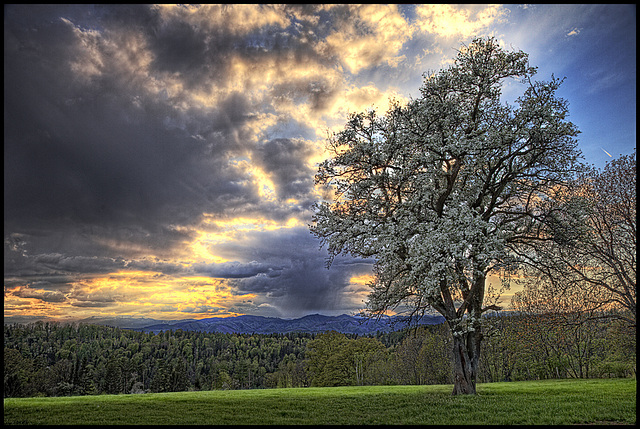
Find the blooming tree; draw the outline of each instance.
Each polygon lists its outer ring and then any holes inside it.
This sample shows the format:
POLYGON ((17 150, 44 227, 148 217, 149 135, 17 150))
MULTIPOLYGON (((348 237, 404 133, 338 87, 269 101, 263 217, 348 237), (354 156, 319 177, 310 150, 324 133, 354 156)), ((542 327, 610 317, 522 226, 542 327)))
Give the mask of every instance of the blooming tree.
POLYGON ((327 140, 331 157, 320 164, 315 182, 329 187, 334 193, 330 201, 317 203, 311 230, 327 248, 331 258, 342 253, 376 259, 367 308, 372 315, 405 308, 411 316, 419 317, 427 311, 435 310, 444 316, 453 336, 454 394, 474 394, 482 336, 480 315, 494 305, 486 305, 486 278, 491 271, 513 269, 518 261, 507 246, 532 237, 540 216, 537 203, 547 198, 579 167, 575 125, 567 120, 567 103, 555 95, 561 81, 554 78, 547 82, 531 81, 536 69, 529 66, 527 53, 506 51, 492 38, 476 40, 460 49, 453 65, 425 77, 420 97, 404 105, 395 104, 381 117, 373 111, 351 115, 344 129, 327 140), (501 101, 502 82, 510 78, 520 79, 526 88, 514 107, 501 101))

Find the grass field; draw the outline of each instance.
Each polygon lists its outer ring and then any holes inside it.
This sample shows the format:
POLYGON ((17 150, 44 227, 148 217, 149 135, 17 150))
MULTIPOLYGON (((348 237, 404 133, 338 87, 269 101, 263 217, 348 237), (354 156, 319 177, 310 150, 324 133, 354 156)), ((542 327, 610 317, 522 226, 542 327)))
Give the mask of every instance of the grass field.
POLYGON ((4 424, 278 424, 546 424, 613 423, 636 424, 636 379, 591 379, 587 380, 554 380, 480 384, 476 396, 451 396, 452 385, 410 386, 381 386, 190 392, 129 395, 111 395, 46 398, 10 398, 4 400, 4 424))

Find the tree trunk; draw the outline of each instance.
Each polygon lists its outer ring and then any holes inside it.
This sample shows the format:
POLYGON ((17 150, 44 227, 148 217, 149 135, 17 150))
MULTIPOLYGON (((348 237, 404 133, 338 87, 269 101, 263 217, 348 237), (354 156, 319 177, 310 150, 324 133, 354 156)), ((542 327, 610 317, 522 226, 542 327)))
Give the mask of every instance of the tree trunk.
POLYGON ((452 395, 464 394, 476 394, 476 385, 480 352, 480 345, 482 337, 480 329, 462 334, 456 333, 454 330, 453 343, 454 384, 452 395))

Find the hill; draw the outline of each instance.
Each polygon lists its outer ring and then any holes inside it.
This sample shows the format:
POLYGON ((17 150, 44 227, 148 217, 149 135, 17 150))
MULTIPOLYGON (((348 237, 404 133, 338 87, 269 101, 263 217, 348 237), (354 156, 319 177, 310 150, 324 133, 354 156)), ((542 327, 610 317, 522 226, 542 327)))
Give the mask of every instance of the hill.
POLYGON ((124 317, 112 318, 98 318, 94 317, 81 320, 80 322, 119 327, 125 329, 156 333, 164 331, 173 330, 231 333, 265 334, 297 332, 317 333, 329 331, 336 331, 342 333, 364 335, 379 332, 389 332, 399 330, 410 326, 439 324, 444 322, 444 318, 440 316, 425 316, 416 323, 409 324, 404 318, 396 316, 370 319, 343 314, 339 316, 329 316, 314 314, 295 319, 285 319, 269 317, 245 315, 233 317, 221 317, 201 319, 167 320, 160 320, 124 317))

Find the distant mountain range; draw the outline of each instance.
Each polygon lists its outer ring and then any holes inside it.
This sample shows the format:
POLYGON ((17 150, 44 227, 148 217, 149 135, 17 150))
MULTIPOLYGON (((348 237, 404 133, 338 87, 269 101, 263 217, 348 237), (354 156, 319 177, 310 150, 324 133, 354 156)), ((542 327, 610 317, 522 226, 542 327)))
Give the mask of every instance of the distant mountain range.
MULTIPOLYGON (((378 319, 370 319, 346 315, 334 316, 327 316, 315 314, 295 319, 285 319, 270 317, 243 315, 244 316, 199 319, 171 320, 166 321, 144 318, 123 317, 111 318, 103 318, 93 317, 81 320, 79 322, 113 326, 122 328, 155 333, 171 330, 183 330, 209 332, 263 334, 298 332, 317 333, 329 331, 362 335, 374 333, 379 331, 388 332, 399 330, 409 326, 403 318, 396 316, 389 317, 385 316, 378 319)), ((430 325, 443 323, 445 319, 441 316, 425 316, 415 324, 420 325, 430 325)))

